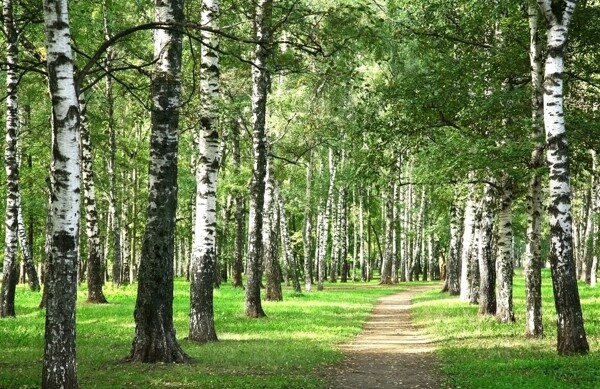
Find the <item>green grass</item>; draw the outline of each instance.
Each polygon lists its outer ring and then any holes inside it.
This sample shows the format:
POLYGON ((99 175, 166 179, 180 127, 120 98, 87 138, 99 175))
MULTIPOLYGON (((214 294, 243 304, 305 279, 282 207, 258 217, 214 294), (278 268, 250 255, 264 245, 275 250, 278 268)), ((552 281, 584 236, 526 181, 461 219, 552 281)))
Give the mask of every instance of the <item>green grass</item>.
POLYGON ((600 289, 593 289, 584 284, 580 284, 580 294, 586 329, 591 352, 588 356, 559 357, 556 353, 556 318, 549 270, 544 270, 543 292, 544 340, 528 340, 524 338, 525 300, 523 274, 518 271, 514 279, 514 305, 516 324, 498 324, 493 318, 477 316, 477 307, 435 291, 420 295, 414 301, 413 314, 418 325, 422 326, 436 340, 437 352, 448 386, 455 388, 600 388, 600 289))
MULTIPOLYGON (((131 364, 120 362, 129 353, 134 331, 133 313, 136 289, 132 286, 116 289, 106 286, 105 291, 110 305, 91 305, 85 303, 86 291, 84 285, 79 292, 77 314, 77 345, 78 377, 81 388, 319 388, 326 385, 319 373, 326 366, 340 361, 342 356, 336 345, 350 339, 359 332, 377 298, 402 290, 403 286, 388 287, 357 283, 326 285, 325 292, 314 292, 297 295, 290 290, 284 290, 284 302, 263 302, 267 319, 248 319, 243 316, 244 292, 225 285, 215 291, 215 321, 220 342, 211 344, 198 345, 184 339, 187 334, 189 305, 189 284, 178 279, 175 284, 174 319, 181 346, 195 360, 191 365, 131 364)), ((44 311, 36 308, 41 296, 19 285, 16 299, 17 319, 0 319, 0 388, 39 388, 41 381, 44 334, 44 311)))

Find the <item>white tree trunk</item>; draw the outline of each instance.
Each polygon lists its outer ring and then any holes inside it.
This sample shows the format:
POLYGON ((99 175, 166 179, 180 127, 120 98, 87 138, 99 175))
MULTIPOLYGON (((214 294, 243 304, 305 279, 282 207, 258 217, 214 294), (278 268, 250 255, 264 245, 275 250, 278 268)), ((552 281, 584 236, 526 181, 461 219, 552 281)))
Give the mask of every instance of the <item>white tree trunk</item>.
POLYGON ((4 31, 6 38, 7 52, 6 57, 7 61, 6 84, 6 117, 5 140, 6 140, 4 157, 7 187, 5 218, 5 240, 2 285, 0 292, 0 318, 15 316, 15 292, 18 281, 17 253, 18 243, 19 166, 18 167, 17 146, 19 133, 18 106, 17 90, 19 78, 17 66, 18 62, 18 36, 13 17, 13 0, 4 0, 3 6, 4 31))
MULTIPOLYGON (((468 196, 465 207, 462 239, 461 262, 460 299, 466 301, 470 299, 471 292, 470 273, 470 261, 474 231, 474 222, 476 207, 475 199, 476 195, 476 184, 470 182, 468 196)), ((470 181, 475 177, 471 172, 469 176, 470 181)))
POLYGON ((284 204, 283 197, 277 184, 275 187, 275 196, 277 203, 280 222, 280 227, 282 243, 282 247, 285 259, 288 267, 294 290, 297 293, 301 293, 300 283, 298 276, 298 270, 295 258, 293 254, 288 224, 284 204))
POLYGON ((578 289, 573 261, 573 252, 571 194, 569 179, 569 161, 563 103, 564 57, 566 49, 569 26, 575 8, 576 0, 564 0, 556 3, 551 0, 537 0, 549 26, 547 33, 547 47, 548 53, 545 65, 544 84, 544 120, 547 150, 546 159, 549 170, 549 216, 551 240, 549 257, 551 265, 557 320, 557 350, 560 355, 576 354, 588 354, 589 348, 584 328, 578 289), (559 14, 554 12, 559 7, 559 14))
POLYGON ((311 244, 311 232, 312 228, 311 221, 311 195, 312 173, 312 155, 309 153, 306 171, 306 176, 305 205, 304 214, 303 237, 304 259, 304 273, 305 291, 311 291, 312 287, 312 257, 311 253, 312 249, 311 244))
POLYGON ((269 46, 271 42, 271 25, 273 0, 256 0, 254 7, 255 11, 254 20, 254 30, 256 43, 252 70, 252 88, 253 164, 250 194, 249 240, 247 262, 247 283, 245 293, 245 315, 249 317, 262 317, 266 316, 262 308, 260 297, 260 285, 262 254, 262 232, 265 178, 266 174, 266 107, 268 92, 268 79, 267 62, 269 55, 269 46))
POLYGON ((498 242, 497 240, 498 253, 496 263, 496 297, 497 303, 496 316, 496 320, 500 322, 507 323, 514 322, 515 320, 513 309, 513 267, 514 269, 512 213, 513 189, 512 178, 505 173, 502 178, 501 189, 501 204, 498 216, 498 242))
POLYGON ((539 8, 530 0, 528 10, 528 16, 530 35, 530 58, 532 89, 531 99, 532 103, 532 137, 537 140, 531 155, 530 166, 533 171, 529 184, 527 199, 527 235, 525 259, 524 264, 526 303, 525 332, 526 337, 537 338, 543 337, 541 278, 542 259, 541 254, 541 222, 543 202, 542 176, 536 170, 543 166, 543 150, 544 146, 542 139, 544 133, 543 122, 543 95, 542 84, 543 80, 542 47, 540 42, 538 20, 539 22, 539 8))
POLYGON ((323 215, 321 235, 318 250, 319 254, 318 261, 319 266, 318 271, 318 290, 323 290, 323 281, 325 277, 326 267, 326 252, 329 230, 329 224, 333 202, 335 179, 337 167, 333 151, 330 147, 329 152, 329 184, 327 197, 323 215))
MULTIPOLYGON (((216 341, 217 337, 214 322, 213 299, 213 283, 217 266, 216 228, 217 222, 216 208, 217 176, 219 165, 218 102, 220 94, 219 89, 219 56, 218 52, 219 42, 215 33, 202 30, 202 36, 200 84, 201 102, 201 115, 197 140, 196 189, 194 239, 190 270, 190 312, 189 339, 198 342, 216 341)), ((203 0, 201 8, 201 25, 213 29, 218 29, 219 0, 203 0)))
POLYGON ((45 0, 43 5, 49 87, 52 99, 53 157, 51 170, 52 194, 52 214, 51 251, 48 260, 46 316, 44 357, 42 379, 42 388, 78 388, 75 355, 75 307, 77 295, 77 265, 79 234, 80 208, 79 107, 76 91, 70 35, 67 0, 45 0))
POLYGON ((480 277, 479 298, 479 314, 484 315, 495 315, 496 311, 496 301, 495 288, 496 278, 492 246, 494 215, 493 208, 494 194, 492 184, 486 183, 484 191, 483 198, 481 202, 481 216, 478 255, 478 261, 480 277))

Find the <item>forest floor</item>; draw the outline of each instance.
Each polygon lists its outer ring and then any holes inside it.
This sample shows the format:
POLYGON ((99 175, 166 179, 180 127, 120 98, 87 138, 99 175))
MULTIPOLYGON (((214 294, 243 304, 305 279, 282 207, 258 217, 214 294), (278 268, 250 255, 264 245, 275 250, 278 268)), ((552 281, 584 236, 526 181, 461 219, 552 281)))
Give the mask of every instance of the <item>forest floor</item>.
POLYGON ((351 342, 340 346, 344 354, 344 359, 341 364, 333 366, 326 374, 330 389, 347 388, 441 388, 442 384, 437 361, 433 353, 435 347, 432 340, 413 324, 410 311, 411 300, 414 295, 432 288, 432 285, 412 287, 400 293, 379 299, 361 333, 351 342))

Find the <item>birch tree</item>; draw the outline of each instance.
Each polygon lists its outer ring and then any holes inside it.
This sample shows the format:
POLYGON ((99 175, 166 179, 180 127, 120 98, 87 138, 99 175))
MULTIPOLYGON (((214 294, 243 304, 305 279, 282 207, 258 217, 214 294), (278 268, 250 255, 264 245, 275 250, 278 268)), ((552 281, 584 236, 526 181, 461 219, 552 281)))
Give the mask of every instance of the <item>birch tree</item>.
MULTIPOLYGON (((189 339, 197 342, 216 341, 217 337, 214 325, 213 298, 213 281, 215 277, 217 260, 216 253, 216 205, 217 173, 219 166, 219 136, 217 127, 219 90, 219 42, 215 33, 211 31, 202 31, 201 64, 201 116, 200 129, 197 135, 196 202, 195 210, 194 243, 190 269, 190 312, 189 339)), ((219 0, 203 0, 201 10, 201 25, 210 29, 218 28, 219 0)))
POLYGON ((493 234, 494 212, 493 208, 494 194, 492 184, 486 183, 482 200, 481 201, 481 219, 479 228, 478 251, 478 261, 480 278, 479 289, 479 314, 484 315, 495 315, 496 311, 496 297, 495 293, 496 275, 492 244, 493 234))
POLYGON ((304 213, 303 236, 304 260, 304 274, 305 290, 308 292, 312 290, 312 258, 311 253, 312 249, 311 244, 311 233, 312 229, 311 218, 311 195, 312 173, 312 152, 309 152, 306 170, 305 206, 304 213))
MULTIPOLYGON (((235 288, 243 287, 242 279, 243 263, 243 257, 244 225, 245 218, 244 211, 244 195, 238 190, 235 194, 235 210, 234 214, 235 224, 235 232, 234 253, 232 283, 235 288)), ((235 120, 232 126, 232 144, 233 170, 234 174, 239 176, 241 172, 240 130, 239 122, 235 120)))
POLYGON ((460 248, 460 213, 458 209, 458 205, 454 202, 451 206, 450 213, 450 240, 448 254, 446 276, 446 280, 444 285, 442 291, 447 292, 451 295, 459 295, 460 291, 460 256, 459 252, 460 248))
POLYGON ((7 61, 6 88, 7 95, 6 102, 6 120, 5 137, 6 141, 4 155, 7 189, 5 219, 5 239, 2 286, 0 292, 0 318, 15 316, 15 293, 18 280, 17 254, 18 242, 18 225, 19 171, 17 151, 18 134, 19 130, 17 88, 19 79, 18 70, 18 36, 13 15, 13 0, 3 0, 3 7, 4 31, 6 38, 7 61))
MULTIPOLYGON (((139 271, 137 299, 134 314, 136 326, 131 350, 127 360, 131 362, 164 363, 184 363, 190 360, 177 343, 173 321, 173 267, 175 222, 177 195, 177 168, 179 108, 181 104, 181 82, 180 78, 182 49, 182 34, 177 28, 154 29, 154 66, 152 80, 152 101, 149 176, 148 181, 148 200, 146 229, 144 233, 139 271)), ((183 0, 156 0, 155 7, 156 22, 161 23, 183 23, 183 0)))
POLYGON ((92 161, 93 157, 92 152, 90 128, 90 124, 87 117, 87 106, 84 94, 80 92, 79 99, 80 114, 81 168, 82 181, 83 186, 87 243, 87 277, 88 293, 87 302, 101 304, 107 302, 103 292, 104 277, 102 265, 100 242, 100 235, 98 223, 98 214, 95 195, 95 189, 93 168, 92 161))
POLYGON ((578 289, 573 261, 573 248, 572 223, 569 176, 569 158, 563 105, 564 101, 564 60, 570 23, 576 4, 575 0, 552 1, 548 0, 538 0, 538 4, 547 22, 547 56, 544 69, 544 124, 546 136, 546 161, 549 168, 549 217, 551 238, 549 258, 551 266, 554 296, 557 315, 557 350, 560 355, 579 354, 588 354, 589 348, 584 328, 578 289))
POLYGON ((255 3, 254 14, 254 31, 256 43, 252 68, 252 114, 253 164, 250 195, 249 238, 247 276, 247 283, 245 293, 245 316, 256 318, 266 316, 262 308, 260 297, 260 285, 262 254, 262 236, 264 196, 266 169, 266 106, 268 94, 268 75, 267 64, 271 39, 272 0, 259 0, 255 3))
MULTIPOLYGON (((472 275, 470 272, 470 262, 471 252, 473 245, 474 223, 476 208, 475 200, 476 194, 476 183, 469 183, 468 195, 465 207, 464 218, 464 223, 462 239, 461 262, 460 299, 467 301, 470 299, 471 291, 471 286, 470 279, 472 275)), ((470 179, 473 179, 473 174, 469 174, 470 179)))
POLYGON ((496 262, 496 297, 497 304, 496 315, 497 321, 505 323, 515 322, 513 307, 513 272, 514 268, 513 257, 513 238, 512 215, 513 189, 513 182, 511 177, 504 173, 502 178, 501 187, 501 198, 500 207, 498 215, 498 239, 497 243, 498 251, 496 262))
POLYGON ((535 140, 529 164, 532 174, 528 187, 527 200, 527 216, 526 249, 524 265, 526 303, 525 324, 525 336, 532 338, 543 338, 541 279, 542 260, 541 255, 541 223, 543 200, 542 175, 537 170, 543 166, 543 154, 544 144, 542 140, 544 134, 543 113, 543 78, 542 47, 539 35, 539 7, 531 0, 528 6, 528 20, 530 36, 529 56, 531 71, 531 88, 532 130, 531 135, 535 140))
POLYGON ((52 194, 51 245, 47 263, 46 286, 47 290, 44 353, 42 377, 42 388, 78 388, 75 342, 75 309, 77 294, 77 268, 80 210, 80 177, 79 140, 80 115, 75 83, 67 0, 44 0, 43 4, 49 90, 52 100, 52 143, 51 188, 52 194))

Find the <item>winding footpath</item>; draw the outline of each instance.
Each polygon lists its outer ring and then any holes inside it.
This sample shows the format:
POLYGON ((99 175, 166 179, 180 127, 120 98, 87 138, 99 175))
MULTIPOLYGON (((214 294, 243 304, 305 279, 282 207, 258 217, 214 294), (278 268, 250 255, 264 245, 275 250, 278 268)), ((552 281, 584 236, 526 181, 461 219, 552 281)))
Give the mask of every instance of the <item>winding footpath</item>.
POLYGON ((327 378, 330 389, 345 388, 442 388, 437 362, 433 352, 435 348, 433 341, 412 324, 410 313, 411 298, 421 292, 433 289, 433 285, 413 287, 394 295, 381 298, 375 306, 371 316, 360 334, 350 343, 340 346, 344 354, 344 361, 329 372, 327 378))

